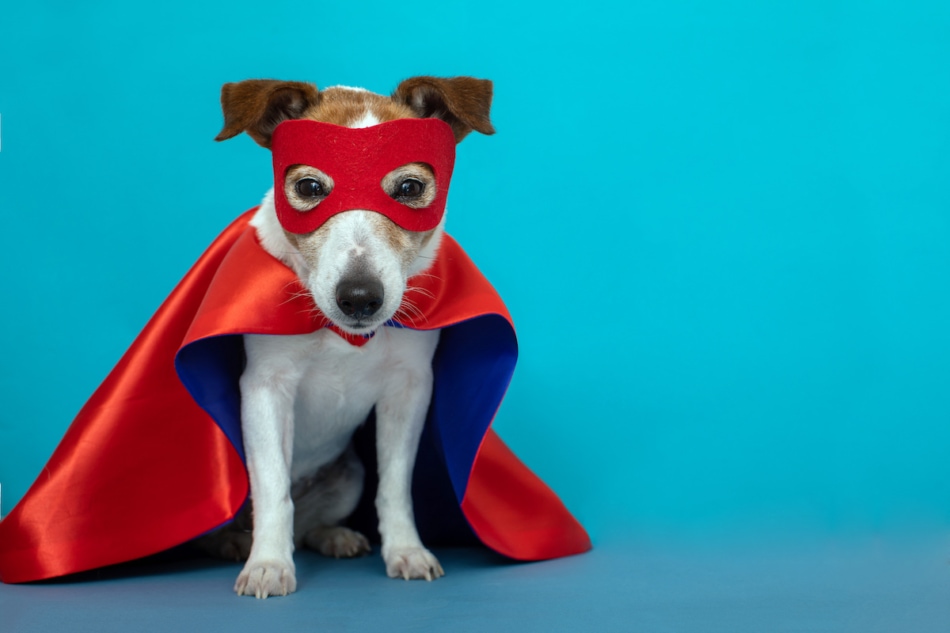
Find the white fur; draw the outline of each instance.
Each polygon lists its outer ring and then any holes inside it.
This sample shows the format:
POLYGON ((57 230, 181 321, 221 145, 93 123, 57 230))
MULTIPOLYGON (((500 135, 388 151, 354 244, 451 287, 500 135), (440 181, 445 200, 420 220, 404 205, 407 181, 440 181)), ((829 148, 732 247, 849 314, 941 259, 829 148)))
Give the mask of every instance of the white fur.
POLYGON ((421 545, 412 514, 411 487, 412 467, 432 389, 431 361, 440 333, 383 327, 367 344, 358 349, 326 329, 307 335, 280 337, 250 334, 244 338, 249 363, 241 379, 243 428, 254 508, 253 545, 247 562, 236 583, 238 593, 262 597, 287 594, 296 588, 292 555, 294 544, 294 509, 290 494, 291 485, 332 461, 346 448, 356 428, 363 422, 374 404, 377 412, 377 446, 380 480, 376 502, 387 573, 395 577, 439 577, 442 571, 434 557, 421 545), (415 556, 420 562, 406 561, 415 556))
MULTIPOLYGON (((400 307, 406 287, 400 274, 397 254, 390 249, 382 237, 374 234, 369 211, 350 211, 336 215, 328 221, 333 230, 326 246, 321 249, 319 264, 315 267, 309 266, 302 255, 289 242, 276 216, 273 188, 266 193, 258 210, 251 221, 264 248, 291 268, 310 291, 319 309, 342 329, 354 334, 365 334, 367 330, 356 330, 346 325, 335 302, 336 283, 346 270, 354 256, 368 258, 370 266, 379 273, 385 289, 385 303, 379 312, 381 324, 388 321, 400 307)), ((408 277, 424 272, 435 260, 444 230, 445 220, 445 214, 433 236, 420 252, 408 271, 408 277)))
POLYGON ((362 87, 358 87, 342 85, 336 85, 326 88, 330 90, 331 88, 336 89, 347 90, 357 92, 371 92, 367 89, 362 87))
MULTIPOLYGON (((304 255, 290 243, 278 222, 270 190, 252 221, 264 249, 287 264, 308 288, 321 311, 344 330, 363 333, 375 329, 377 334, 362 347, 353 346, 327 328, 301 336, 245 335, 247 366, 241 379, 242 421, 253 507, 253 538, 248 559, 234 586, 239 594, 260 596, 285 595, 296 590, 293 546, 304 541, 305 534, 295 534, 295 510, 290 488, 339 457, 372 408, 376 407, 379 480, 376 502, 384 558, 389 576, 434 579, 443 574, 436 558, 421 544, 414 522, 410 492, 413 465, 431 394, 433 380, 431 363, 440 333, 382 326, 400 309, 407 277, 425 270, 434 261, 442 232, 442 225, 405 274, 399 256, 384 238, 372 232, 371 211, 346 211, 328 220, 330 235, 317 254, 304 255), (335 288, 357 257, 365 267, 378 274, 385 290, 383 306, 367 328, 350 328, 336 305, 335 288)), ((365 114, 357 123, 371 125, 372 115, 365 114)))
POLYGON ((379 119, 374 115, 370 112, 366 111, 368 112, 364 112, 363 116, 349 127, 356 128, 364 128, 373 126, 380 123, 379 119))

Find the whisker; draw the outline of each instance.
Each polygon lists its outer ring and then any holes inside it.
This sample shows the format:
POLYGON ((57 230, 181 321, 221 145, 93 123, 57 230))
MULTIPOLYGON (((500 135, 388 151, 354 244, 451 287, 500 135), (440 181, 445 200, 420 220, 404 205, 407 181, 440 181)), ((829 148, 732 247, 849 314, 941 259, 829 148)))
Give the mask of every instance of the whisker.
POLYGON ((413 314, 420 317, 424 317, 423 312, 416 305, 411 302, 406 302, 403 307, 406 312, 413 314))
POLYGON ((301 311, 298 313, 304 313, 308 314, 312 317, 319 317, 318 323, 320 328, 325 327, 333 322, 321 311, 317 307, 309 310, 301 311))
POLYGON ((410 324, 415 324, 417 317, 422 319, 424 322, 428 320, 423 311, 410 300, 404 296, 399 308, 396 312, 396 316, 402 314, 410 324))
POLYGON ((441 277, 438 276, 431 273, 423 272, 415 274, 412 278, 419 277, 425 277, 437 280, 441 280, 441 277))
POLYGON ((431 299, 435 299, 435 294, 429 290, 421 287, 411 286, 406 287, 406 293, 412 292, 416 292, 431 299))
POLYGON ((296 280, 286 283, 283 289, 288 295, 286 299, 280 304, 282 305, 301 298, 308 298, 312 300, 312 297, 307 289, 300 287, 299 281, 296 280))

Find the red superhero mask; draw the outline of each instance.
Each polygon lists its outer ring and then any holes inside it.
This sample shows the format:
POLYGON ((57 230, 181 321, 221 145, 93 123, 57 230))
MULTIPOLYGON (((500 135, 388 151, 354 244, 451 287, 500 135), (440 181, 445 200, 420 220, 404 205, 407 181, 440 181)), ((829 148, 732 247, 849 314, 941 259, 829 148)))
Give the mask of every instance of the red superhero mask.
POLYGON ((275 202, 278 219, 287 231, 297 234, 311 233, 335 214, 350 210, 368 210, 381 213, 403 228, 412 231, 427 231, 436 227, 443 217, 448 189, 454 165, 456 143, 451 127, 439 119, 399 119, 364 128, 350 128, 309 120, 290 120, 279 123, 272 137, 272 148, 275 184, 275 202), (424 163, 432 169, 436 183, 435 199, 425 208, 412 208, 393 199, 382 187, 382 180, 390 172, 409 163, 424 163), (298 211, 288 202, 284 189, 285 176, 289 168, 296 165, 307 165, 321 170, 334 180, 330 194, 309 211, 298 211))

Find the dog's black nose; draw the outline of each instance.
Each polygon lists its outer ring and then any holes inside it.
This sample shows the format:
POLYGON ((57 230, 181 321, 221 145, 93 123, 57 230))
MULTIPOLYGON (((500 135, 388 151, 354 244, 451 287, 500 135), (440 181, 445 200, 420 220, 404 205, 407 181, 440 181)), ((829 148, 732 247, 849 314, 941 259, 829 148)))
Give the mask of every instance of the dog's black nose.
POLYGON ((339 308, 346 316, 360 318, 372 316, 379 310, 383 302, 383 286, 379 280, 360 277, 358 278, 345 279, 339 283, 336 289, 336 301, 339 308))

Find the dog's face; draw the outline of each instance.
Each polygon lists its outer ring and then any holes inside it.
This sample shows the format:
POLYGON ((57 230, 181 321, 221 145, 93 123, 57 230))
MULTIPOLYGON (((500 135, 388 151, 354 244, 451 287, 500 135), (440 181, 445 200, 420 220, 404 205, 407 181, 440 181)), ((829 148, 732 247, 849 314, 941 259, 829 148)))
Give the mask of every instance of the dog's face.
MULTIPOLYGON (((444 221, 429 231, 407 231, 379 212, 356 209, 334 215, 314 231, 303 234, 282 232, 301 265, 298 272, 320 311, 344 331, 357 334, 370 333, 401 312, 411 322, 413 315, 412 301, 406 297, 408 278, 426 269, 436 256, 444 221)), ((226 124, 216 140, 228 139, 244 131, 264 147, 269 147, 274 128, 287 119, 308 119, 357 129, 403 118, 437 117, 451 125, 457 143, 473 129, 488 135, 494 132, 488 117, 492 93, 491 82, 465 77, 447 79, 419 77, 403 81, 390 97, 355 88, 335 87, 320 91, 310 83, 252 80, 223 86, 221 95, 226 124)), ((435 199, 437 183, 432 170, 424 163, 407 163, 387 173, 379 184, 392 199, 411 208, 424 208, 435 199)), ((294 165, 286 171, 283 183, 278 183, 292 208, 304 212, 314 209, 335 187, 331 177, 314 166, 294 165)))

